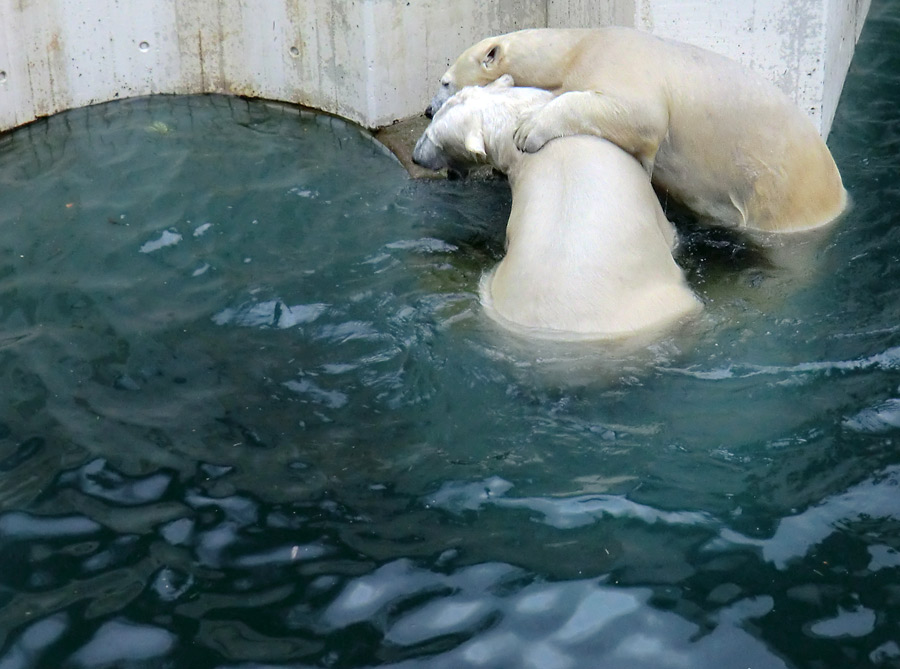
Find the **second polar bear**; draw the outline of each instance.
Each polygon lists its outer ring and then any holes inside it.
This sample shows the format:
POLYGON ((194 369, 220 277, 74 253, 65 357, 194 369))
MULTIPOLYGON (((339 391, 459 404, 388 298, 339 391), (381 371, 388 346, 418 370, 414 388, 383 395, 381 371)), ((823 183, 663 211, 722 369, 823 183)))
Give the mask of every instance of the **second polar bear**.
POLYGON ((512 138, 520 115, 548 103, 552 95, 539 89, 512 87, 514 81, 506 75, 487 87, 470 87, 450 97, 417 143, 412 159, 426 168, 463 167, 487 163, 508 175, 512 193, 512 206, 507 228, 507 253, 498 266, 481 281, 481 299, 488 313, 505 326, 532 336, 567 339, 618 338, 669 326, 702 308, 672 256, 674 230, 662 211, 647 176, 637 161, 612 143, 594 136, 575 136, 552 141, 534 155, 518 151, 512 138))
POLYGON ((810 120, 774 85, 728 58, 703 49, 628 28, 612 27, 597 29, 531 29, 488 38, 466 50, 447 71, 427 113, 434 113, 454 91, 470 85, 483 85, 510 73, 518 85, 540 87, 558 96, 522 121, 515 136, 518 147, 528 152, 537 151, 551 138, 576 134, 591 134, 605 137, 638 158, 656 183, 697 213, 721 225, 765 232, 792 232, 822 227, 836 218, 846 207, 847 196, 832 156, 810 120))

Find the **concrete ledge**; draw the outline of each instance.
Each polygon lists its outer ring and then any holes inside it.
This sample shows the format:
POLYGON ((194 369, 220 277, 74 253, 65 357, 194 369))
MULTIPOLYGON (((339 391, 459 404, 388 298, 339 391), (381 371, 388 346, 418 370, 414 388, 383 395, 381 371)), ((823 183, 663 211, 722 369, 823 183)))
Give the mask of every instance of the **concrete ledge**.
POLYGON ((614 24, 634 26, 717 50, 758 69, 789 93, 827 135, 845 76, 870 0, 751 0, 739 5, 726 0, 463 0, 266 0, 147 0, 138 4, 113 0, 0 0, 0 132, 62 110, 125 97, 158 93, 224 93, 266 98, 314 107, 374 128, 420 113, 446 66, 466 47, 483 36, 530 27, 585 27, 614 24))
POLYGON ((446 171, 434 172, 416 165, 412 160, 412 151, 417 141, 430 122, 422 113, 379 129, 374 132, 374 137, 393 153, 413 178, 433 178, 445 176, 446 171))

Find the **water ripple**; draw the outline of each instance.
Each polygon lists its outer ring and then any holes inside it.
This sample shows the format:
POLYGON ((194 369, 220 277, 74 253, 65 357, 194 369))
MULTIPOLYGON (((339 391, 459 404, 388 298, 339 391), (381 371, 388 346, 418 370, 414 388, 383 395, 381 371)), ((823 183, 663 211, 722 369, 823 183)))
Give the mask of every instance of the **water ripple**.
POLYGON ((569 529, 591 524, 606 517, 621 519, 637 520, 649 524, 684 525, 698 527, 715 527, 720 525, 715 518, 705 512, 678 511, 674 512, 658 510, 648 506, 633 502, 620 495, 587 495, 563 498, 532 497, 512 498, 504 496, 514 485, 498 477, 493 477, 484 481, 472 483, 450 482, 443 484, 440 489, 425 499, 426 506, 441 508, 454 513, 465 511, 476 511, 488 505, 506 509, 525 509, 540 514, 542 522, 558 529, 569 529))
POLYGON ((802 512, 780 520, 773 536, 767 539, 759 539, 748 537, 729 529, 723 529, 719 537, 708 544, 707 549, 719 550, 743 546, 759 547, 764 558, 782 570, 786 569, 791 561, 807 555, 811 549, 839 530, 857 521, 876 519, 900 520, 900 466, 890 466, 876 476, 863 481, 840 494, 831 496, 802 512))
POLYGON ((94 535, 102 529, 102 525, 87 517, 79 514, 54 516, 42 516, 20 511, 13 511, 0 514, 0 538, 9 541, 55 540, 94 535))
POLYGON ((100 627, 89 642, 78 650, 72 657, 75 664, 82 667, 103 667, 128 665, 162 659, 171 652, 176 644, 177 637, 170 631, 154 626, 138 624, 125 620, 111 620, 100 627))
POLYGON ((758 376, 779 376, 796 377, 809 374, 822 374, 826 375, 836 372, 852 372, 873 370, 894 371, 900 369, 900 347, 892 347, 880 353, 853 360, 825 361, 806 362, 793 365, 770 365, 732 364, 716 369, 704 370, 696 367, 690 368, 657 367, 658 372, 687 376, 702 380, 713 381, 748 378, 758 376))
POLYGON ((260 302, 248 302, 233 308, 229 307, 219 312, 212 317, 213 322, 219 325, 227 325, 231 324, 244 327, 270 327, 280 329, 286 329, 316 321, 328 308, 328 304, 301 304, 289 306, 279 299, 260 302))
POLYGON ((577 669, 581 667, 689 668, 703 666, 786 666, 743 628, 747 620, 761 617, 773 610, 771 598, 741 599, 711 619, 711 630, 701 633, 697 626, 672 613, 649 607, 650 590, 642 588, 614 588, 598 580, 578 580, 560 583, 522 582, 523 572, 502 564, 468 567, 447 575, 430 572, 404 560, 390 563, 369 574, 348 582, 324 613, 321 620, 328 628, 345 627, 364 620, 384 631, 385 639, 398 646, 424 647, 442 640, 463 639, 449 648, 412 660, 382 665, 398 669, 460 669, 491 666, 543 669, 577 669))
POLYGON ((48 648, 59 640, 71 625, 70 615, 63 613, 58 613, 34 622, 25 628, 8 648, 5 654, 0 657, 0 669, 26 669, 30 667, 45 666, 41 662, 42 657, 48 648))
POLYGON ((76 469, 61 472, 56 483, 61 487, 74 487, 85 495, 124 506, 148 504, 159 501, 165 494, 174 477, 168 473, 158 472, 142 477, 127 477, 111 468, 105 458, 97 458, 76 469))

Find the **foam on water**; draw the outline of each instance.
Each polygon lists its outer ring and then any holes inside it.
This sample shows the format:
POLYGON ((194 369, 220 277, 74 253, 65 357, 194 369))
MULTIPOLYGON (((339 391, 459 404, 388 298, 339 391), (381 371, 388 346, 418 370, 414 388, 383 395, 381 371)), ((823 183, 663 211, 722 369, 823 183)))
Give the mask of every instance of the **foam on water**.
POLYGON ((164 248, 177 245, 182 239, 182 235, 171 230, 164 230, 157 239, 146 242, 140 247, 139 252, 146 254, 152 253, 164 248))

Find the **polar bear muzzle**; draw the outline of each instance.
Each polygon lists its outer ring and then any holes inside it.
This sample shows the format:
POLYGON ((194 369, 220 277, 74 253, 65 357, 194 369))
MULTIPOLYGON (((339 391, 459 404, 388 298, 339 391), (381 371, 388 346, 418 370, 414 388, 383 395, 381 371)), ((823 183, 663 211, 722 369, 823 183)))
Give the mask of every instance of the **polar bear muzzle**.
POLYGON ((438 146, 432 141, 426 132, 421 136, 417 142, 412 155, 413 162, 418 165, 427 169, 436 171, 448 166, 448 162, 445 156, 438 146))
POLYGON ((425 114, 427 118, 432 119, 446 101, 456 93, 456 87, 445 75, 445 79, 441 80, 441 85, 428 106, 426 107, 425 114))

